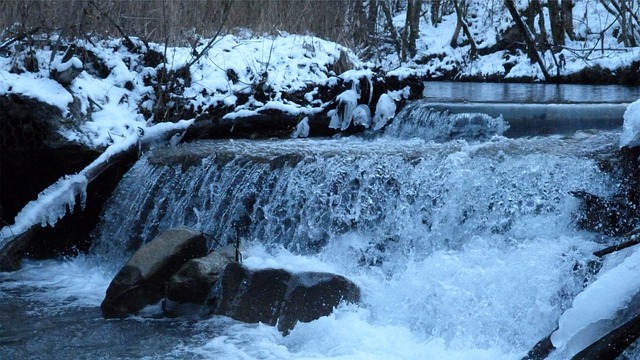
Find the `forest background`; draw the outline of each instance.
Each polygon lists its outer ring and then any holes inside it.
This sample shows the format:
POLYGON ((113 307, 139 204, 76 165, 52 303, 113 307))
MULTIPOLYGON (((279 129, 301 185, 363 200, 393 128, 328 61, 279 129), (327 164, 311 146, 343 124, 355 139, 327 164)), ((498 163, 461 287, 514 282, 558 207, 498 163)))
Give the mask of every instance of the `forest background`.
MULTIPOLYGON (((66 38, 135 36, 146 42, 154 42, 172 46, 197 46, 199 41, 226 33, 239 33, 247 29, 260 36, 276 35, 282 32, 294 34, 311 34, 343 45, 353 50, 362 59, 385 69, 406 66, 427 68, 426 77, 457 78, 479 58, 499 54, 502 69, 467 71, 465 77, 472 80, 492 80, 505 78, 523 55, 540 69, 542 77, 548 81, 559 78, 561 70, 570 58, 584 68, 595 68, 596 73, 607 66, 597 59, 625 56, 640 43, 640 9, 638 0, 488 0, 322 0, 197 0, 183 1, 151 0, 135 1, 33 0, 29 1, 4 1, 0 3, 1 50, 11 40, 35 39, 34 34, 58 34, 66 38)), ((611 78, 601 79, 591 74, 580 81, 579 76, 568 80, 572 82, 611 82, 611 78)), ((632 73, 637 75, 638 57, 634 55, 632 60, 621 65, 633 67, 632 73)), ((530 74, 514 73, 515 78, 531 79, 530 74)))

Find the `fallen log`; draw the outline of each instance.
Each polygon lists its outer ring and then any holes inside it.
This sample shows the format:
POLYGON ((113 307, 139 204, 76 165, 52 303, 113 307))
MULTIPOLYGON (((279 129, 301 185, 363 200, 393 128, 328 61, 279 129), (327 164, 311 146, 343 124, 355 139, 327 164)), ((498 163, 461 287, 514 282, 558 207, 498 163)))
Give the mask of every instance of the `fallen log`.
POLYGON ((626 248, 639 244, 640 244, 640 238, 639 238, 620 243, 595 252, 593 254, 598 257, 602 257, 608 254, 625 249, 626 248))
MULTIPOLYGON (((14 271, 19 269, 19 262, 41 235, 44 230, 55 232, 54 226, 69 213, 77 208, 83 209, 87 201, 87 188, 89 184, 99 179, 102 174, 113 166, 127 159, 137 158, 139 147, 148 145, 155 142, 164 141, 179 132, 183 132, 194 121, 183 121, 176 123, 162 123, 146 129, 144 137, 133 136, 108 148, 96 159, 82 170, 76 174, 64 176, 41 192, 37 199, 27 203, 14 219, 14 224, 0 228, 0 271, 14 271)), ((100 209, 105 199, 98 200, 100 209)), ((86 239, 71 239, 71 241, 83 241, 86 239)))
POLYGON ((551 335, 554 332, 550 332, 552 333, 542 339, 537 343, 534 346, 521 360, 542 360, 548 357, 551 352, 556 349, 551 340, 551 335))

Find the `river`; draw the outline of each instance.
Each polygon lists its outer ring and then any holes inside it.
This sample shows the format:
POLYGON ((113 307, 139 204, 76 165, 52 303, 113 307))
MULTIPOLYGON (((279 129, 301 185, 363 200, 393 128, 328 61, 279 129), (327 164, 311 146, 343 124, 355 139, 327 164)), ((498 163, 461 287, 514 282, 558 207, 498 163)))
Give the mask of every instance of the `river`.
MULTIPOLYGON (((581 189, 605 197, 614 193, 618 181, 600 169, 598 159, 616 149, 620 129, 580 129, 567 134, 508 137, 503 135, 510 128, 504 119, 474 114, 457 117, 426 115, 423 102, 405 108, 385 135, 326 139, 203 141, 149 152, 126 174, 113 195, 94 234, 94 246, 89 254, 69 259, 25 262, 20 272, 0 274, 0 354, 7 359, 41 358, 142 359, 519 359, 540 339, 554 330, 561 315, 594 276, 588 271, 593 252, 616 240, 575 228, 574 216, 579 204, 568 192, 581 189), (103 320, 99 310, 107 285, 135 247, 171 226, 187 225, 207 232, 224 241, 232 240, 238 220, 246 226, 242 236, 244 264, 252 268, 281 267, 294 271, 313 270, 340 273, 362 287, 363 304, 340 306, 332 315, 297 325, 286 338, 270 325, 240 323, 227 318, 162 318, 158 305, 147 308, 138 316, 122 320, 103 320), (410 118, 419 114, 432 120, 410 118)), ((632 249, 606 257, 602 273, 621 263, 632 249)), ((635 349, 624 356, 637 356, 635 349)))

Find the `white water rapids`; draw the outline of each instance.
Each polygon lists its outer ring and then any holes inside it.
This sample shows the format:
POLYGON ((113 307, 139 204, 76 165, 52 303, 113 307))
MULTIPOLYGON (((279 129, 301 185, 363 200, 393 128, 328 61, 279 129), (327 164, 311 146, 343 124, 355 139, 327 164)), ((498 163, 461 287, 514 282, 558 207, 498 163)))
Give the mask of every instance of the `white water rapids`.
MULTIPOLYGON (((158 150, 142 158, 120 183, 95 234, 95 246, 89 255, 64 261, 26 262, 20 272, 0 275, 0 318, 0 351, 13 359, 46 353, 95 358, 340 359, 518 359, 558 325, 558 319, 592 278, 588 271, 593 251, 604 247, 601 236, 576 229, 572 218, 579 202, 567 192, 580 189, 603 197, 615 193, 616 181, 599 169, 597 158, 617 145, 619 131, 578 132, 573 135, 510 139, 495 135, 482 140, 450 140, 438 143, 424 139, 400 138, 251 141, 203 141, 169 150, 158 150), (239 323, 222 317, 203 320, 135 318, 123 320, 102 320, 98 306, 113 275, 135 248, 162 230, 181 224, 212 234, 224 244, 240 234, 245 264, 250 267, 282 267, 292 270, 321 270, 343 274, 362 287, 363 304, 339 307, 332 315, 296 326, 286 338, 267 325, 239 323)), ((632 249, 607 256, 600 275, 622 262, 632 249)))

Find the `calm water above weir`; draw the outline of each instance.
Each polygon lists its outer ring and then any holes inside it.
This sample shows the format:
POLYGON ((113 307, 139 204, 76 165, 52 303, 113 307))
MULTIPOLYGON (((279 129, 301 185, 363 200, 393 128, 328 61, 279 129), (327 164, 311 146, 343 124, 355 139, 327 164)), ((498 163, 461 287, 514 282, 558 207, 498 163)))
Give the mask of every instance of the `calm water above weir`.
MULTIPOLYGON (((509 125, 499 118, 476 115, 451 116, 430 112, 426 104, 411 104, 381 136, 367 139, 357 138, 254 141, 203 141, 148 153, 125 175, 105 210, 103 220, 95 232, 96 244, 89 255, 59 261, 25 262, 21 271, 0 275, 0 358, 175 359, 422 359, 518 360, 539 340, 554 330, 560 317, 583 287, 595 279, 586 271, 593 252, 613 240, 577 229, 574 222, 579 203, 568 191, 582 190, 605 197, 613 194, 619 184, 599 167, 598 160, 617 149, 619 129, 574 131, 569 134, 511 138, 501 136, 509 125), (160 306, 152 306, 136 317, 123 320, 102 320, 99 307, 111 278, 136 246, 169 227, 185 225, 211 233, 224 242, 234 238, 233 225, 240 218, 248 225, 242 236, 244 264, 252 268, 281 267, 294 271, 329 271, 344 275, 362 287, 363 304, 341 306, 330 316, 298 325, 284 338, 273 326, 245 324, 223 317, 159 319, 160 306)), ((606 257, 602 273, 620 264, 632 249, 606 257)), ((556 353, 552 359, 565 359, 569 353, 556 353)))
POLYGON ((556 104, 569 103, 630 103, 640 99, 640 87, 634 87, 614 85, 578 85, 564 84, 560 85, 548 84, 506 83, 435 82, 425 82, 424 98, 428 101, 443 102, 491 102, 556 104))

